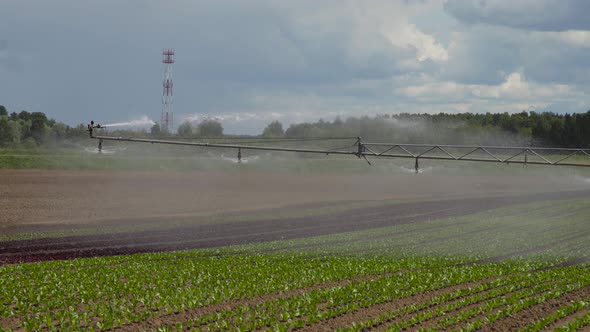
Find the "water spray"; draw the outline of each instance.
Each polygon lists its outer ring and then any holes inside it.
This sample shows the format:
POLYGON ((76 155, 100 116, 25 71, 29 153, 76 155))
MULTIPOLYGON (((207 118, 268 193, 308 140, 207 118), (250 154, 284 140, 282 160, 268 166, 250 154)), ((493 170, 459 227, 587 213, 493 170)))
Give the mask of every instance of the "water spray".
POLYGON ((135 127, 150 126, 155 125, 155 122, 146 116, 143 116, 141 119, 125 122, 106 124, 101 127, 119 127, 126 126, 135 127))
MULTIPOLYGON (((463 161, 508 164, 559 166, 580 167, 590 167, 590 149, 529 147, 523 146, 496 146, 462 145, 428 144, 404 144, 363 142, 359 136, 353 145, 331 149, 296 148, 276 146, 261 146, 237 144, 199 142, 188 142, 172 140, 164 140, 144 138, 131 138, 107 136, 95 136, 92 131, 95 129, 113 126, 154 124, 149 118, 145 117, 143 119, 129 122, 105 125, 95 124, 92 120, 88 127, 90 137, 99 140, 99 151, 101 151, 103 141, 111 141, 174 145, 210 148, 221 148, 237 150, 238 156, 238 162, 242 161, 242 150, 296 152, 314 154, 355 156, 366 161, 370 165, 369 157, 374 158, 399 158, 414 159, 414 173, 420 173, 419 160, 463 161), (572 157, 577 157, 574 161, 572 157)), ((321 138, 326 141, 340 139, 342 138, 321 138)))
MULTIPOLYGON (((126 122, 114 123, 103 125, 97 123, 95 124, 92 120, 87 126, 89 133, 90 138, 94 138, 94 130, 99 129, 115 127, 122 127, 126 126, 131 127, 141 127, 155 124, 155 122, 148 117, 144 116, 139 119, 126 122)), ((102 149, 103 139, 99 139, 98 149, 98 153, 102 153, 102 149)))

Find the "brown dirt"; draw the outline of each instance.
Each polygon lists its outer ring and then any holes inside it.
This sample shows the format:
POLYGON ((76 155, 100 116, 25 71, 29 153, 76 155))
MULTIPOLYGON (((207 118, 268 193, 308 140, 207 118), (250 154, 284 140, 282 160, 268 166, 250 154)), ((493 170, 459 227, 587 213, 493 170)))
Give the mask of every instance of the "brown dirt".
POLYGON ((0 227, 13 225, 66 224, 93 223, 102 224, 107 220, 123 222, 129 218, 131 223, 138 218, 207 215, 237 211, 249 211, 314 203, 324 203, 350 201, 402 201, 516 195, 590 188, 586 183, 577 184, 564 177, 502 175, 498 176, 439 176, 426 174, 414 175, 301 175, 285 173, 225 172, 187 172, 181 173, 159 172, 83 171, 0 170, 0 227))
POLYGON ((91 226, 136 225, 153 224, 165 226, 180 221, 176 227, 139 231, 0 242, 0 264, 33 261, 210 247, 266 241, 297 238, 387 226, 469 214, 508 205, 542 200, 576 198, 590 195, 590 191, 569 185, 558 186, 556 182, 524 177, 477 177, 395 176, 391 178, 370 176, 259 174, 197 172, 192 173, 23 171, 1 170, 0 178, 0 227, 4 234, 91 226), (339 202, 354 201, 359 200, 380 202, 377 207, 357 208, 325 215, 312 213, 316 208, 339 202), (236 211, 256 211, 267 210, 264 218, 235 221, 223 221, 223 216, 236 211), (299 217, 272 217, 272 209, 282 205, 289 211, 311 211, 311 216, 299 217), (214 216, 222 221, 212 223, 196 221, 199 215, 214 216), (488 185, 494 189, 489 192, 483 188, 488 185), (410 196, 414 201, 401 200, 410 196))
MULTIPOLYGON (((557 196, 551 193, 506 198, 498 197, 425 202, 419 203, 404 203, 374 208, 361 208, 341 213, 308 217, 257 220, 207 224, 185 225, 170 229, 153 230, 115 234, 89 235, 0 242, 0 263, 9 263, 97 256, 211 247, 267 241, 298 238, 394 225, 469 214, 506 205, 558 198, 579 197, 581 192, 562 192, 557 196)), ((161 223, 177 220, 163 217, 161 223)))

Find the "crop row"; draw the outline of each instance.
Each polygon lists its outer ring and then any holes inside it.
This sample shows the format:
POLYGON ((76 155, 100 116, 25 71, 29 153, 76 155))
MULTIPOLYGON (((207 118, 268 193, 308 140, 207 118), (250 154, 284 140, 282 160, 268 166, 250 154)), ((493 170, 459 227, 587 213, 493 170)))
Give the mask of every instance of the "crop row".
MULTIPOLYGON (((361 282, 352 282, 344 286, 325 289, 317 289, 310 292, 286 298, 278 298, 256 305, 244 305, 213 313, 207 316, 196 317, 182 323, 182 327, 191 327, 205 330, 210 329, 224 329, 229 327, 240 330, 265 329, 286 330, 315 324, 322 321, 383 303, 389 302, 442 288, 458 285, 499 275, 505 275, 513 272, 497 266, 491 265, 477 265, 449 267, 438 271, 418 271, 383 277, 361 282)), ((527 275, 517 277, 507 277, 505 282, 513 281, 519 278, 528 285, 537 280, 527 275)), ((552 270, 541 273, 545 280, 550 280, 560 273, 552 270)), ((491 287, 495 283, 487 283, 491 287)))
POLYGON ((526 327, 523 331, 528 331, 532 332, 539 331, 545 328, 549 325, 561 319, 571 315, 582 310, 586 309, 590 303, 581 300, 579 301, 575 301, 571 303, 562 306, 554 312, 540 319, 526 327))
MULTIPOLYGON (((395 330, 413 328, 417 325, 437 317, 442 317, 431 323, 435 330, 445 329, 492 310, 504 305, 509 305, 513 302, 517 302, 531 296, 549 292, 558 292, 560 288, 569 287, 573 283, 579 288, 578 280, 571 276, 571 271, 562 270, 542 272, 532 275, 518 276, 500 279, 493 282, 482 284, 477 287, 463 289, 433 297, 430 300, 412 304, 399 309, 383 313, 366 321, 353 323, 350 327, 342 330, 349 331, 358 331, 366 328, 386 324, 390 330, 395 330), (567 276, 556 283, 552 281, 563 276, 567 276)), ((590 274, 585 277, 590 281, 590 274)))
POLYGON ((279 241, 245 246, 234 246, 232 250, 243 253, 284 251, 282 252, 304 251, 310 254, 324 255, 359 254, 366 255, 381 254, 389 257, 402 254, 421 255, 441 255, 478 257, 482 259, 507 256, 507 255, 545 258, 552 256, 562 260, 570 259, 587 253, 590 228, 586 217, 590 212, 590 201, 585 199, 571 201, 544 203, 536 203, 499 209, 468 216, 411 224, 407 224, 328 236, 322 236, 300 240, 279 241))
POLYGON ((217 303, 309 286, 321 283, 367 275, 378 275, 406 270, 429 269, 462 263, 462 260, 447 258, 410 257, 396 260, 374 257, 313 257, 297 254, 209 256, 213 251, 195 251, 189 252, 150 254, 1 266, 0 273, 3 288, 0 294, 0 326, 5 326, 3 318, 15 318, 21 322, 21 326, 32 330, 42 327, 59 330, 93 326, 103 329, 145 320, 156 315, 174 312, 180 312, 217 303))
POLYGON ((577 331, 590 325, 590 313, 587 313, 587 314, 581 317, 574 319, 573 321, 569 323, 565 326, 556 328, 554 331, 561 332, 577 331))
POLYGON ((545 288, 554 278, 559 277, 568 271, 548 270, 550 271, 542 271, 532 274, 522 274, 505 276, 493 281, 483 283, 475 287, 462 288, 457 290, 432 297, 430 300, 412 304, 402 308, 382 313, 377 317, 369 319, 363 322, 354 322, 350 327, 341 329, 341 331, 358 331, 390 322, 394 322, 392 328, 407 328, 423 321, 437 316, 446 315, 447 317, 440 322, 440 326, 444 328, 460 321, 457 317, 449 315, 450 312, 459 310, 460 308, 503 296, 509 293, 524 289, 530 288, 536 284, 543 284, 545 288), (415 315, 404 319, 399 318, 410 315, 415 315))
MULTIPOLYGON (((94 327, 104 329, 143 321, 162 314, 182 312, 216 303, 314 285, 320 283, 366 275, 375 275, 375 280, 350 282, 348 285, 331 289, 320 289, 291 298, 268 301, 256 308, 239 308, 237 312, 260 313, 253 316, 237 315, 244 326, 275 326, 279 328, 310 324, 354 310, 441 287, 497 275, 526 271, 547 265, 526 263, 504 263, 465 265, 446 257, 415 257, 397 260, 389 260, 382 258, 336 257, 326 258, 286 255, 236 255, 220 257, 208 257, 203 254, 172 253, 142 255, 7 266, 0 268, 4 288, 1 297, 1 317, 20 319, 20 325, 7 326, 13 328, 62 330, 94 327), (318 307, 324 312, 318 316, 318 307)), ((235 312, 225 312, 212 318, 202 317, 185 325, 199 326, 234 323, 223 318, 237 317, 235 312)), ((0 326, 5 326, 0 317, 0 326)))
POLYGON ((574 280, 569 279, 569 283, 562 281, 547 285, 541 285, 535 286, 531 289, 514 293, 507 297, 498 298, 487 302, 480 307, 474 308, 458 314, 458 321, 478 315, 482 316, 470 322, 461 330, 463 331, 471 331, 476 330, 486 324, 492 324, 514 314, 522 311, 530 307, 544 302, 550 299, 559 297, 570 291, 576 290, 582 287, 574 280))

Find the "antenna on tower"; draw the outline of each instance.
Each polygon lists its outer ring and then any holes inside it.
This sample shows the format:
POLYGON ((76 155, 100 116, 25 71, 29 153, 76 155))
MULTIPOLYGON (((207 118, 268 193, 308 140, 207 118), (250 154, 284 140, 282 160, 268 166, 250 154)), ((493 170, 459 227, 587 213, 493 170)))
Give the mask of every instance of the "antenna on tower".
POLYGON ((162 132, 168 132, 172 131, 173 123, 173 95, 172 90, 173 86, 172 79, 172 64, 175 62, 174 57, 175 53, 173 49, 168 48, 163 50, 162 55, 163 55, 162 62, 165 66, 163 86, 162 108, 161 119, 160 125, 162 132))

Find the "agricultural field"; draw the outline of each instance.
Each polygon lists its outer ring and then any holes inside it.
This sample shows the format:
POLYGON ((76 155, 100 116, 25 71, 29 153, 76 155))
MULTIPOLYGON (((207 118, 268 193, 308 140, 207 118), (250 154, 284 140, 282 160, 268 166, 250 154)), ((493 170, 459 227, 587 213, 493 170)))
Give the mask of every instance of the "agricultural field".
POLYGON ((590 186, 582 175, 481 175, 393 174, 387 178, 380 174, 260 172, 250 169, 243 171, 190 171, 186 172, 2 170, 0 174, 0 329, 6 330, 80 330, 167 331, 190 330, 358 331, 513 330, 582 330, 590 325, 590 186))
POLYGON ((421 331, 590 331, 590 0, 388 0, 318 1, 277 0, 92 1, 0 1, 0 332, 75 331, 233 331, 312 332, 421 331))

